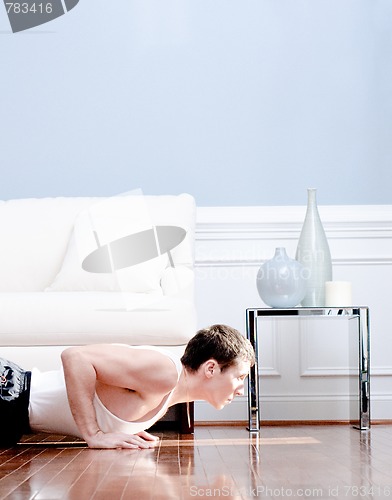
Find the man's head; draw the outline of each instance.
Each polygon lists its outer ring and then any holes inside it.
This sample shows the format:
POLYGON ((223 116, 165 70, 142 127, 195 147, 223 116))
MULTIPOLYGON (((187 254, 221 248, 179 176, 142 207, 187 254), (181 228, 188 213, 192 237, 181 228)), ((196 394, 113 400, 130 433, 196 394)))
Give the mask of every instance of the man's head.
POLYGON ((238 360, 249 362, 252 367, 255 362, 255 354, 250 342, 235 329, 225 325, 218 324, 198 331, 194 337, 188 343, 185 352, 181 359, 182 363, 189 372, 196 372, 203 363, 210 359, 216 360, 219 365, 222 372, 234 365, 238 360))

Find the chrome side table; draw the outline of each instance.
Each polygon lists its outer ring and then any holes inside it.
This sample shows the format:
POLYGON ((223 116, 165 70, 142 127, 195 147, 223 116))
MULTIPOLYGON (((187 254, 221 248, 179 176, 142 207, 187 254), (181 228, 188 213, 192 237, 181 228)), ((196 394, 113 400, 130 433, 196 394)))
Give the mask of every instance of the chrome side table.
POLYGON ((260 431, 259 392, 259 375, 258 354, 259 318, 272 317, 296 317, 300 318, 313 317, 332 317, 343 316, 350 320, 356 321, 358 336, 358 385, 359 407, 358 420, 353 426, 359 430, 368 430, 370 426, 370 336, 369 313, 368 307, 356 306, 348 307, 300 307, 284 309, 266 308, 252 308, 246 309, 246 333, 255 351, 256 359, 255 365, 251 368, 248 387, 249 432, 256 432, 260 431))

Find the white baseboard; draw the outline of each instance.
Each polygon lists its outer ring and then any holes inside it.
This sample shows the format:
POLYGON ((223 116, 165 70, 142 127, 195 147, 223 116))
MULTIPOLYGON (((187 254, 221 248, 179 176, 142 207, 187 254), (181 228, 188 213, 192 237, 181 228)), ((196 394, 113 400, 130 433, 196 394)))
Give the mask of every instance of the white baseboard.
MULTIPOLYGON (((356 414, 351 412, 349 406, 351 401, 346 397, 338 397, 334 396, 319 398, 311 396, 305 397, 294 397, 290 398, 278 396, 274 398, 261 399, 260 404, 260 421, 348 421, 356 414)), ((229 422, 248 421, 248 407, 246 398, 235 400, 227 407, 222 410, 218 411, 206 402, 199 401, 195 403, 195 422, 201 422, 205 421, 212 422, 229 422)), ((373 396, 371 400, 371 419, 376 421, 381 420, 390 420, 392 413, 392 398, 390 394, 373 396)), ((357 408, 357 403, 354 401, 354 407, 357 408)))

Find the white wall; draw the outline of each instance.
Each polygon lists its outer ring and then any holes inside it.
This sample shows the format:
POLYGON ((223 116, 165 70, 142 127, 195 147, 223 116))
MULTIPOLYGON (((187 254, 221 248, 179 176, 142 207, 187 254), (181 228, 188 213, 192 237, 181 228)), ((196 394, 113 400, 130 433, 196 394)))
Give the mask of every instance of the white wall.
MULTIPOLYGON (((305 207, 256 207, 198 208, 198 216, 196 249, 197 295, 200 327, 219 322, 226 323, 245 332, 245 308, 250 307, 265 307, 257 293, 255 279, 259 266, 266 260, 272 257, 276 246, 286 247, 289 255, 294 258, 297 243, 305 212, 305 207)), ((294 320, 270 320, 262 325, 263 334, 260 340, 261 377, 260 382, 262 419, 271 420, 344 420, 349 418, 348 395, 354 390, 349 386, 347 374, 350 368, 348 344, 348 325, 343 321, 317 319, 298 322, 294 320)), ((392 415, 392 317, 389 313, 390 306, 389 287, 392 280, 392 205, 382 206, 320 206, 319 210, 331 249, 334 279, 352 281, 354 304, 369 306, 371 329, 371 403, 372 419, 390 419, 392 415)), ((202 402, 196 404, 196 420, 247 420, 246 397, 240 397, 219 413, 202 402)))

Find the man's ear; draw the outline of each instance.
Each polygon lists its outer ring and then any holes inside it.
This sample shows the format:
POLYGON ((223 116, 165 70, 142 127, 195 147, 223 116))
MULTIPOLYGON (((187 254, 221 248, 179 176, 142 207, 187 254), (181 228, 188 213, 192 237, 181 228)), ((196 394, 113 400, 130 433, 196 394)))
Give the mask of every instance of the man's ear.
POLYGON ((215 359, 211 358, 204 363, 204 372, 205 376, 209 379, 213 377, 215 373, 219 370, 219 365, 217 361, 215 359))

